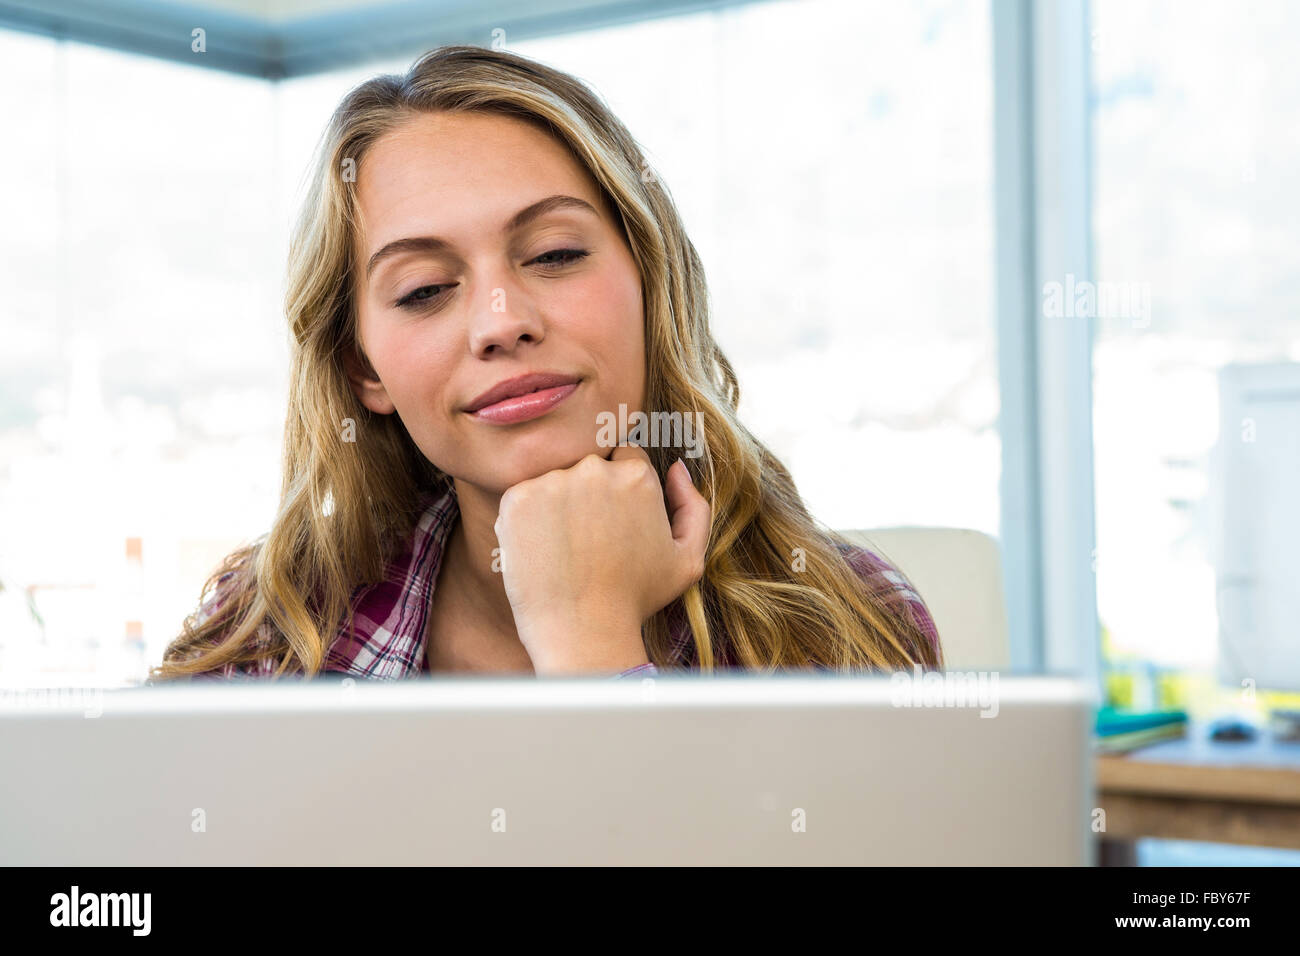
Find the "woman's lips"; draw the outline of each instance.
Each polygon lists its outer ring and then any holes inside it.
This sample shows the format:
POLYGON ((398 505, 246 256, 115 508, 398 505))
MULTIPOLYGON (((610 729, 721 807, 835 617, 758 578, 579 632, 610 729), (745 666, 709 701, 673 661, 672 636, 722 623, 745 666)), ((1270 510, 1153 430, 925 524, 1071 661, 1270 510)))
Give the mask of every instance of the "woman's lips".
POLYGON ((495 424, 512 424, 533 419, 545 414, 565 399, 577 388, 578 382, 544 389, 524 395, 513 397, 481 408, 470 414, 475 418, 495 424))

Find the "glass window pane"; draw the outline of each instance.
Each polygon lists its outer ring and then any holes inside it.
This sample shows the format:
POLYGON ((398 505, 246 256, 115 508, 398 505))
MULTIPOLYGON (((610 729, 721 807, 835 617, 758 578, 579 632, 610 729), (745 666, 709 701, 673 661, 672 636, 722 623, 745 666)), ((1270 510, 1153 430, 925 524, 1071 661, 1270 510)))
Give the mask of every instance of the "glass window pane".
MULTIPOLYGON (((1300 362, 1300 231, 1300 196, 1293 171, 1300 165, 1300 74, 1293 55, 1300 32, 1300 6, 1280 0, 1252 3, 1248 14, 1205 0, 1132 3, 1115 0, 1094 0, 1095 243, 1098 281, 1150 296, 1148 315, 1099 309, 1094 363, 1098 606, 1113 652, 1175 666, 1210 669, 1218 658, 1219 605, 1215 574, 1217 455, 1239 455, 1244 439, 1240 422, 1219 421, 1219 373, 1233 363, 1300 362)), ((1300 567, 1294 560, 1270 571, 1293 582, 1300 567)), ((1269 441, 1295 441, 1295 436, 1273 435, 1269 441)), ((1262 689, 1270 675, 1255 675, 1262 689)))
POLYGON ((177 631, 207 573, 230 547, 265 530, 276 506, 286 350, 279 308, 284 252, 267 211, 273 201, 272 98, 269 83, 78 44, 5 33, 0 38, 0 86, 5 124, 23 130, 25 149, 9 151, 22 190, 4 190, 4 222, 24 224, 0 236, 0 284, 15 291, 15 307, 0 314, 0 376, 6 384, 0 404, 0 575, 4 620, 1 669, 8 681, 23 673, 38 684, 121 683, 138 676, 177 631))

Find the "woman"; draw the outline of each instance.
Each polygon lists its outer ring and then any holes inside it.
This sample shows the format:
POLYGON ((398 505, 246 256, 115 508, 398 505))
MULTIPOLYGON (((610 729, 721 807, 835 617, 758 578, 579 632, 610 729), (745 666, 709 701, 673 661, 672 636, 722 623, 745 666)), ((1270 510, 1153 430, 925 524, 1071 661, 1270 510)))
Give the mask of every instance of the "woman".
POLYGON ((704 271, 666 189, 651 175, 632 136, 591 91, 573 77, 511 53, 458 45, 428 52, 403 76, 379 76, 352 90, 336 110, 320 145, 313 181, 292 240, 286 306, 294 341, 281 508, 267 536, 231 555, 204 588, 211 594, 166 651, 150 682, 200 675, 222 678, 340 673, 384 679, 457 671, 622 675, 674 670, 822 668, 844 672, 942 666, 938 637, 925 606, 900 575, 878 556, 838 538, 809 516, 785 467, 738 422, 739 382, 710 333, 704 271), (688 425, 646 436, 625 426, 638 412, 688 425), (606 426, 615 414, 621 424, 613 441, 606 426))

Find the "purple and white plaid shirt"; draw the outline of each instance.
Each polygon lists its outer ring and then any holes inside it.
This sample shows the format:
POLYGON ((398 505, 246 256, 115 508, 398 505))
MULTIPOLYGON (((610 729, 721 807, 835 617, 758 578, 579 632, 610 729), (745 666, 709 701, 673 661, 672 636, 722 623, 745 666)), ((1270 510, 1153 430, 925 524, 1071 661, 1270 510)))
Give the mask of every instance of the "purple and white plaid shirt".
MULTIPOLYGON (((431 497, 405 547, 389 562, 383 581, 357 589, 353 597, 353 628, 341 627, 327 654, 322 670, 365 679, 394 680, 428 675, 425 641, 427 617, 444 550, 460 513, 454 487, 431 497)), ((864 547, 844 552, 867 586, 894 599, 905 608, 936 650, 940 647, 936 626, 922 599, 892 565, 864 547)), ((697 667, 692 633, 679 600, 668 606, 671 638, 671 666, 688 668, 697 667)), ((196 676, 236 680, 271 676, 276 664, 269 657, 255 664, 227 664, 222 670, 196 676)), ((613 677, 651 676, 660 672, 652 662, 620 672, 613 677)), ((718 642, 715 667, 737 666, 729 658, 726 640, 718 642)), ((213 606, 210 600, 199 620, 205 619, 213 606)))

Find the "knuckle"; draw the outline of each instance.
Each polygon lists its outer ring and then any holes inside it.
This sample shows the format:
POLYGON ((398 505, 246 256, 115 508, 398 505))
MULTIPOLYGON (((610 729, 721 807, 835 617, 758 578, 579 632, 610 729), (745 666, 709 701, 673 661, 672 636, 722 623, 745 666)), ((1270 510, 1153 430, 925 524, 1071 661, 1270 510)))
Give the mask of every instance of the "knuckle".
POLYGON ((534 489, 524 482, 506 489, 501 498, 499 512, 503 516, 509 514, 523 502, 527 501, 534 489))
POLYGON ((652 488, 657 491, 660 487, 657 475, 653 467, 648 462, 638 459, 627 459, 620 463, 619 471, 620 485, 626 489, 636 491, 652 488))

